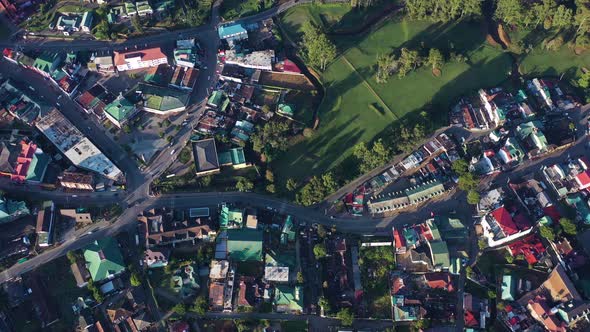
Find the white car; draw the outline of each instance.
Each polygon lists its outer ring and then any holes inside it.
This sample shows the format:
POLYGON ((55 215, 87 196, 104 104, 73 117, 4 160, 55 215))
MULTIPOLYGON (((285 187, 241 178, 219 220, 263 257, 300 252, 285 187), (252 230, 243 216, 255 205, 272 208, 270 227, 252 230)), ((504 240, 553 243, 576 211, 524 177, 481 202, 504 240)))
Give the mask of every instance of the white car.
POLYGON ((175 153, 176 149, 173 149, 170 154, 173 155, 175 153))

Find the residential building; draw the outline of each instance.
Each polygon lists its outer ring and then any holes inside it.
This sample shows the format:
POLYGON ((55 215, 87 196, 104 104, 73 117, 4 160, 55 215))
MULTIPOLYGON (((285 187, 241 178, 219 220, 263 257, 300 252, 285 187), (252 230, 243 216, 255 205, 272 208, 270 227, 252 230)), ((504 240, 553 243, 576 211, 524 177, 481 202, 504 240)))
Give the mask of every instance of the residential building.
POLYGON ((231 206, 227 204, 222 204, 219 215, 219 224, 221 229, 241 229, 244 224, 244 210, 231 206))
POLYGON ((174 51, 174 57, 176 65, 179 66, 191 68, 194 68, 195 64, 199 61, 199 57, 196 51, 195 43, 194 39, 189 39, 187 40, 178 40, 176 49, 174 51))
POLYGON ((88 285, 88 281, 90 278, 90 274, 88 270, 85 266, 84 263, 79 260, 76 260, 76 262, 71 264, 70 267, 72 273, 76 282, 77 286, 80 288, 85 287, 88 285))
POLYGON ((482 218, 481 223, 484 232, 484 236, 488 241, 488 245, 492 247, 504 244, 511 241, 528 234, 532 231, 532 226, 525 214, 521 212, 514 206, 500 206, 482 218))
POLYGON ((56 221, 57 211, 53 202, 50 205, 45 207, 38 212, 36 225, 37 241, 37 245, 40 247, 47 247, 53 244, 54 238, 54 230, 56 221))
POLYGON ((58 31, 64 31, 65 36, 70 34, 68 33, 79 31, 81 26, 81 16, 76 14, 70 15, 60 15, 55 26, 58 31))
POLYGON ((192 90, 197 80, 199 74, 199 70, 197 69, 187 67, 177 66, 175 70, 171 80, 168 86, 174 87, 180 89, 192 90))
POLYGON ((423 202, 435 196, 443 194, 446 190, 443 183, 436 179, 432 179, 422 184, 407 188, 400 192, 393 193, 389 195, 384 195, 384 194, 371 197, 367 203, 370 213, 374 214, 383 213, 400 209, 423 202))
POLYGON ((294 287, 286 285, 279 285, 275 287, 274 299, 273 303, 275 307, 275 311, 279 313, 300 313, 303 308, 303 290, 301 286, 296 286, 294 287))
POLYGON ((26 205, 25 201, 20 201, 8 200, 0 194, 0 224, 10 222, 30 214, 30 212, 26 205))
POLYGON ((222 311, 224 308, 224 302, 225 284, 222 282, 210 282, 209 287, 209 307, 211 311, 222 311))
POLYGON ((231 24, 227 25, 223 25, 218 28, 218 34, 220 39, 225 39, 229 42, 232 43, 235 41, 246 39, 248 38, 248 33, 246 29, 240 24, 231 24))
POLYGON ((94 172, 113 180, 119 180, 123 175, 121 171, 86 137, 68 120, 57 109, 53 108, 49 113, 39 119, 35 124, 38 130, 42 132, 75 166, 94 172))
POLYGON ((263 234, 261 231, 249 229, 227 229, 227 251, 230 258, 232 260, 240 262, 251 261, 262 261, 263 234))
POLYGON ((51 77, 51 75, 62 63, 64 58, 63 54, 59 53, 55 53, 47 51, 44 51, 40 56, 36 58, 34 62, 30 68, 31 69, 46 77, 51 77))
POLYGON ((509 137, 506 141, 503 147, 499 149, 497 154, 500 158, 504 164, 511 165, 516 165, 523 161, 523 160, 526 155, 524 151, 520 146, 517 140, 511 137, 509 137))
POLYGON ((152 248, 156 246, 172 245, 173 247, 180 243, 187 242, 196 243, 197 240, 208 241, 214 240, 216 233, 210 226, 210 218, 197 218, 191 217, 181 210, 171 210, 163 208, 161 209, 152 209, 144 212, 142 215, 138 216, 138 220, 144 228, 144 235, 147 248, 152 248))
POLYGON ((103 86, 98 83, 83 93, 75 99, 78 104, 89 114, 94 114, 97 118, 101 120, 106 117, 105 112, 107 105, 114 101, 117 97, 112 94, 106 90, 103 86))
POLYGON ((544 179, 551 189, 556 193, 559 198, 563 198, 568 194, 574 193, 582 189, 590 187, 590 170, 589 172, 590 163, 585 156, 582 157, 568 160, 562 163, 548 166, 542 166, 541 168, 544 179))
POLYGON ((284 222, 283 226, 281 230, 280 240, 281 244, 286 245, 295 241, 296 235, 296 228, 291 215, 287 215, 284 222))
POLYGON ((115 239, 110 237, 104 237, 97 240, 84 248, 84 257, 86 262, 86 266, 89 271, 93 281, 98 282, 109 280, 122 273, 125 269, 124 261, 117 243, 115 239))
POLYGON ((177 113, 185 110, 190 98, 190 92, 182 90, 173 89, 144 83, 140 83, 137 88, 137 93, 141 92, 143 103, 143 110, 152 113, 163 115, 168 115, 177 113))
POLYGON ((540 122, 536 121, 528 121, 530 122, 523 123, 517 126, 516 131, 517 131, 517 135, 521 142, 529 157, 533 158, 548 151, 548 143, 546 138, 542 130, 543 126, 540 122))
POLYGON ((51 159, 40 150, 36 143, 23 141, 20 142, 20 149, 10 143, 0 142, 0 174, 11 178, 12 181, 19 183, 31 182, 36 183, 42 182, 48 165, 51 159))
POLYGON ((170 251, 164 247, 159 249, 146 249, 144 253, 144 262, 148 268, 158 268, 163 267, 168 265, 168 259, 170 251))
POLYGON ((123 71, 154 67, 163 64, 168 64, 167 56, 163 53, 159 47, 155 48, 122 52, 114 51, 114 63, 118 71, 123 71))
POLYGON ((83 14, 80 25, 81 30, 84 32, 90 33, 92 29, 93 23, 93 12, 89 11, 88 11, 83 14))
POLYGON ((284 116, 292 119, 294 116, 295 110, 295 106, 291 104, 288 104, 282 103, 277 105, 277 113, 284 116))
POLYGON ((145 1, 136 1, 135 6, 136 4, 136 10, 138 15, 140 16, 144 16, 153 14, 153 10, 149 2, 144 0, 145 1))
POLYGON ((91 214, 84 209, 60 209, 59 214, 60 212, 60 218, 62 222, 73 221, 82 227, 92 224, 92 218, 91 214))
POLYGON ((127 1, 123 3, 124 9, 124 10, 125 11, 121 12, 121 16, 124 18, 132 17, 136 15, 137 15, 137 9, 135 3, 134 3, 130 1, 127 1))
POLYGON ((196 167, 197 172, 196 173, 197 176, 203 176, 220 173, 220 165, 219 161, 214 137, 194 142, 192 142, 192 147, 194 160, 196 167))
POLYGON ((500 289, 501 289, 501 300, 506 301, 514 301, 515 299, 515 288, 516 286, 512 275, 508 274, 504 274, 502 277, 502 281, 500 289))
POLYGON ((97 71, 104 74, 111 74, 115 72, 115 66, 113 61, 113 57, 110 53, 102 55, 95 53, 94 52, 88 64, 88 69, 92 71, 97 71))
POLYGON ((242 146, 237 148, 233 148, 228 151, 222 152, 218 154, 218 161, 220 166, 230 166, 234 169, 239 169, 244 168, 250 166, 250 164, 246 162, 244 152, 242 146))
POLYGON ((133 116, 137 114, 138 110, 136 106, 125 97, 120 96, 104 108, 104 113, 109 120, 116 126, 120 128, 128 122, 133 116))
POLYGON ((81 173, 64 171, 61 175, 58 176, 58 180, 60 185, 65 188, 79 190, 87 190, 92 191, 94 190, 93 183, 93 176, 89 174, 85 174, 81 173))

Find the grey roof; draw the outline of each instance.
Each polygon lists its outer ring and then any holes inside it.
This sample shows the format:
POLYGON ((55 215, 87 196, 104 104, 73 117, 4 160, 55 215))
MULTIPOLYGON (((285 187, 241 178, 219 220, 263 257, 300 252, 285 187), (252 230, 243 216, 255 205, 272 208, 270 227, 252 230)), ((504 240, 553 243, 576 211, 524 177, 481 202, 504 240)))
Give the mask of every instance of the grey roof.
POLYGON ((19 154, 16 148, 12 146, 8 145, 4 142, 0 142, 0 172, 10 173, 14 173, 14 166, 13 166, 16 162, 19 154))
POLYGON ((193 150, 193 154, 197 170, 197 172, 203 172, 218 169, 219 165, 218 157, 214 138, 209 138, 193 142, 192 146, 193 150))

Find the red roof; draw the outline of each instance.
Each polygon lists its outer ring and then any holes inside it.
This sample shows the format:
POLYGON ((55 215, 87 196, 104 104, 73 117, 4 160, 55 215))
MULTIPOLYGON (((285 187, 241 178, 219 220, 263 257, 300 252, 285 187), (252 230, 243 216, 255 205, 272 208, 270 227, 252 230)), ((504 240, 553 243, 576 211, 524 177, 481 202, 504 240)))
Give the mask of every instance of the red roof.
POLYGON ((295 63, 287 59, 285 59, 283 67, 283 70, 286 72, 301 73, 301 71, 295 63))
POLYGON ((424 275, 427 285, 431 288, 436 288, 445 289, 451 293, 454 289, 452 282, 451 277, 449 273, 444 273, 428 273, 424 275))
POLYGON ((531 228, 532 226, 531 222, 528 219, 523 213, 519 213, 515 215, 513 219, 518 227, 519 230, 525 230, 531 228))
POLYGON ((401 289, 405 287, 404 283, 402 278, 399 277, 395 277, 392 282, 392 293, 393 295, 398 294, 398 293, 401 289))
POLYGON ((114 61, 115 65, 122 65, 126 64, 125 58, 141 57, 141 61, 149 61, 158 59, 167 58, 165 54, 160 50, 162 49, 158 47, 154 48, 139 50, 135 50, 127 52, 120 52, 114 51, 114 61))
POLYGON ((478 321, 475 317, 473 313, 469 311, 465 311, 464 318, 465 322, 465 326, 470 327, 475 327, 479 326, 479 322, 478 321))
POLYGON ((540 240, 536 235, 530 235, 513 243, 509 245, 509 247, 513 255, 518 255, 523 254, 528 264, 534 264, 538 262, 538 257, 543 254, 546 250, 544 246, 540 240))
POLYGON ((590 170, 587 170, 583 172, 578 174, 576 177, 576 179, 579 185, 580 185, 580 189, 585 189, 589 187, 590 187, 590 170))
POLYGON ((396 250, 397 249, 404 247, 405 247, 405 240, 404 238, 400 236, 398 229, 394 229, 394 238, 396 250))
POLYGON ((509 212, 506 208, 502 206, 491 213, 493 217, 502 229, 506 235, 517 234, 518 230, 509 212))

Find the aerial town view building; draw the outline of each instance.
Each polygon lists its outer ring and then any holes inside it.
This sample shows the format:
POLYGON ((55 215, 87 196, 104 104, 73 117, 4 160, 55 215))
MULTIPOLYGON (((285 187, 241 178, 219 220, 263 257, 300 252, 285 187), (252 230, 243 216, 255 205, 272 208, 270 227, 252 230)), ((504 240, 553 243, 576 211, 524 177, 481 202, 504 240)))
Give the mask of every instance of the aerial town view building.
POLYGON ((542 332, 590 331, 590 0, 195 0, 89 1, 43 0, 0 0, 0 281, 0 331, 159 331, 184 331, 311 331, 479 331, 542 332))

